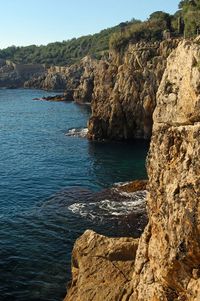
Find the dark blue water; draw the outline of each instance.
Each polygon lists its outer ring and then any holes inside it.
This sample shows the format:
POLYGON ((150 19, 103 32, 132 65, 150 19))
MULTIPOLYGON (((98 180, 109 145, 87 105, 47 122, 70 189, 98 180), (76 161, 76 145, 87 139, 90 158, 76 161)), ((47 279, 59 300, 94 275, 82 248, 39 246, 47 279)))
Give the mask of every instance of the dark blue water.
POLYGON ((62 300, 66 290, 66 283, 70 276, 70 254, 74 241, 86 228, 91 228, 105 234, 121 235, 123 231, 113 224, 97 222, 80 215, 75 214, 68 208, 72 204, 84 200, 91 199, 93 195, 91 191, 98 191, 111 185, 116 182, 146 177, 145 164, 144 164, 148 146, 145 142, 139 142, 130 144, 112 143, 99 143, 89 142, 86 138, 66 136, 65 134, 72 128, 85 128, 90 112, 89 107, 77 105, 71 102, 67 103, 40 101, 34 101, 33 98, 51 94, 43 91, 27 90, 0 90, 0 139, 1 143, 0 156, 0 300, 23 301, 27 300, 54 301, 62 300))

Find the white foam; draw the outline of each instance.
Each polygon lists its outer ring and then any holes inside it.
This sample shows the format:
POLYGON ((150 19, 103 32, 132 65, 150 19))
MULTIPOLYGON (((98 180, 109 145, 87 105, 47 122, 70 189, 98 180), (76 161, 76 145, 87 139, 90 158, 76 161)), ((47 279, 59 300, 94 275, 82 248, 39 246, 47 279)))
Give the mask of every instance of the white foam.
POLYGON ((122 216, 127 215, 134 212, 140 212, 144 210, 146 195, 147 191, 137 191, 130 194, 126 194, 129 196, 128 197, 125 201, 120 201, 105 199, 99 201, 85 202, 75 203, 69 206, 68 209, 75 214, 78 214, 82 216, 82 217, 86 217, 93 220, 95 219, 99 219, 101 220, 107 218, 115 218, 118 216, 122 216))
POLYGON ((74 129, 70 129, 65 135, 67 136, 80 137, 86 138, 85 137, 87 136, 88 132, 88 128, 72 128, 74 129))

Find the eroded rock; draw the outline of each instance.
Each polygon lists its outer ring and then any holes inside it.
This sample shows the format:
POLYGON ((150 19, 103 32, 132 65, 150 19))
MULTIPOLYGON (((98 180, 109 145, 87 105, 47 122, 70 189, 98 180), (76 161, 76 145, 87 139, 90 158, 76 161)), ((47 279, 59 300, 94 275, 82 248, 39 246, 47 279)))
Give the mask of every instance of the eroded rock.
MULTIPOLYGON (((92 243, 85 253, 81 251, 77 257, 79 262, 86 260, 83 264, 91 267, 85 270, 89 273, 87 277, 88 281, 84 281, 78 272, 74 282, 66 300, 87 300, 156 301, 200 301, 200 118, 199 103, 200 97, 199 84, 200 72, 199 68, 200 54, 200 46, 198 42, 192 41, 183 41, 169 57, 166 69, 157 94, 157 105, 154 115, 153 133, 148 160, 148 172, 149 180, 147 197, 149 221, 140 239, 136 254, 130 267, 133 273, 130 279, 130 270, 124 274, 127 281, 116 281, 115 274, 100 261, 92 261, 89 254, 98 254, 101 243, 96 233, 92 235, 92 243), (107 273, 105 285, 101 277, 107 273), (102 287, 95 281, 101 278, 102 287), (74 298, 70 299, 72 295, 72 289, 74 289, 74 298), (114 295, 109 293, 114 291, 114 295), (91 287, 91 283, 95 284, 91 287)), ((106 244, 112 243, 112 239, 107 239, 106 244)), ((123 242, 118 241, 123 247, 123 242)))
POLYGON ((141 138, 150 139, 152 130, 152 115, 156 105, 156 94, 166 66, 166 62, 167 58, 173 49, 177 47, 178 40, 170 40, 159 43, 140 43, 131 45, 122 57, 119 53, 112 53, 109 61, 101 61, 96 67, 94 71, 94 90, 92 100, 92 114, 88 125, 89 131, 88 138, 96 140, 108 139, 119 140, 141 138))
POLYGON ((108 301, 119 300, 120 296, 123 296, 125 286, 131 279, 134 262, 138 243, 138 239, 128 238, 108 238, 88 230, 77 240, 73 250, 72 259, 72 281, 65 301, 94 301, 92 300, 100 301, 104 300, 108 301))
POLYGON ((140 241, 136 259, 133 277, 133 293, 129 300, 147 301, 160 300, 200 300, 200 276, 199 272, 200 262, 200 139, 200 116, 199 105, 200 95, 198 85, 200 71, 194 61, 200 59, 200 46, 194 42, 184 41, 178 47, 169 57, 167 67, 157 94, 157 105, 154 115, 154 121, 153 134, 148 161, 149 191, 147 199, 149 211, 149 224, 140 241), (146 280, 150 277, 152 279, 151 284, 146 280), (177 95, 172 97, 172 93, 177 95))

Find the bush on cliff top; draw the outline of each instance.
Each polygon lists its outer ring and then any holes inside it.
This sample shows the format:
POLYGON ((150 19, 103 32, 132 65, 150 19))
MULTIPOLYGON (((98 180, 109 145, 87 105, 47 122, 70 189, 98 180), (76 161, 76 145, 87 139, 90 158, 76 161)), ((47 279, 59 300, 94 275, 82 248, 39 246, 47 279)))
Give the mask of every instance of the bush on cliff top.
POLYGON ((141 41, 150 42, 159 41, 163 39, 163 35, 164 31, 168 30, 171 31, 177 31, 174 27, 172 22, 174 18, 174 16, 170 15, 167 13, 161 11, 157 11, 157 12, 152 13, 147 21, 134 23, 128 26, 122 31, 122 30, 112 35, 110 41, 110 48, 119 51, 119 49, 125 48, 129 43, 133 43, 141 41))
POLYGON ((179 6, 182 12, 182 16, 184 20, 185 28, 184 33, 185 37, 191 37, 197 35, 195 34, 200 34, 200 0, 185 0, 180 2, 179 6))

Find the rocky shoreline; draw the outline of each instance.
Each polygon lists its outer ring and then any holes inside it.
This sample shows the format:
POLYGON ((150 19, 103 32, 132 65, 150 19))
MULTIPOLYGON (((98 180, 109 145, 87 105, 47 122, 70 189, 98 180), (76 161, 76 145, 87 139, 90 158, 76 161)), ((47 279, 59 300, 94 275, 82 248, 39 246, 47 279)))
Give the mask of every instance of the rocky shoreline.
MULTIPOLYGON (((51 67, 40 75, 36 74, 23 82, 25 87, 53 90, 66 90, 71 92, 70 96, 72 100, 80 103, 91 102, 92 116, 88 123, 88 138, 94 140, 123 140, 139 138, 152 140, 147 161, 148 175, 149 179, 147 200, 148 224, 139 240, 124 238, 117 239, 105 237, 87 230, 74 246, 72 261, 72 272, 73 278, 65 300, 88 301, 114 300, 129 301, 166 301, 173 300, 196 301, 200 300, 200 205, 200 182, 199 178, 200 168, 200 73, 199 65, 200 59, 200 38, 195 40, 183 40, 171 39, 160 42, 130 44, 128 48, 123 54, 119 52, 111 52, 109 58, 98 61, 92 59, 88 56, 79 63, 68 67, 51 67)), ((19 74, 11 69, 12 77, 19 74)))
MULTIPOLYGON (((67 94, 66 99, 74 101, 78 103, 91 103, 92 114, 88 124, 88 138, 92 140, 121 140, 144 139, 150 139, 152 131, 152 115, 156 105, 156 93, 166 66, 167 58, 176 47, 179 41, 178 39, 171 39, 160 42, 142 42, 130 45, 123 53, 115 51, 110 51, 109 57, 97 60, 87 56, 78 63, 66 67, 55 66, 45 69, 42 73, 28 74, 29 78, 25 77, 22 72, 20 78, 24 80, 20 84, 26 88, 34 88, 52 91, 61 91, 67 94)), ((7 73, 2 73, 5 77, 7 73)))
POLYGON ((200 210, 199 203, 200 145, 199 135, 200 131, 200 72, 198 63, 200 59, 200 45, 198 39, 194 41, 184 41, 170 54, 164 74, 157 93, 157 105, 153 117, 154 123, 150 149, 148 157, 148 174, 149 178, 147 202, 149 222, 139 240, 124 238, 119 239, 107 238, 87 230, 76 243, 73 251, 72 270, 73 278, 65 300, 88 301, 114 300, 129 301, 164 301, 175 300, 196 301, 200 299, 200 239, 200 210))
POLYGON ((164 40, 166 41, 152 43, 144 42, 135 44, 131 44, 123 54, 115 51, 110 52, 109 58, 99 60, 99 61, 87 56, 78 64, 67 67, 52 67, 48 69, 46 73, 38 77, 36 76, 25 82, 25 87, 30 88, 36 88, 48 90, 55 90, 70 91, 70 99, 79 103, 91 103, 92 114, 88 124, 88 138, 92 140, 128 140, 140 138, 141 139, 150 139, 152 130, 152 115, 156 105, 156 93, 166 66, 167 58, 180 41, 177 39, 164 40))

